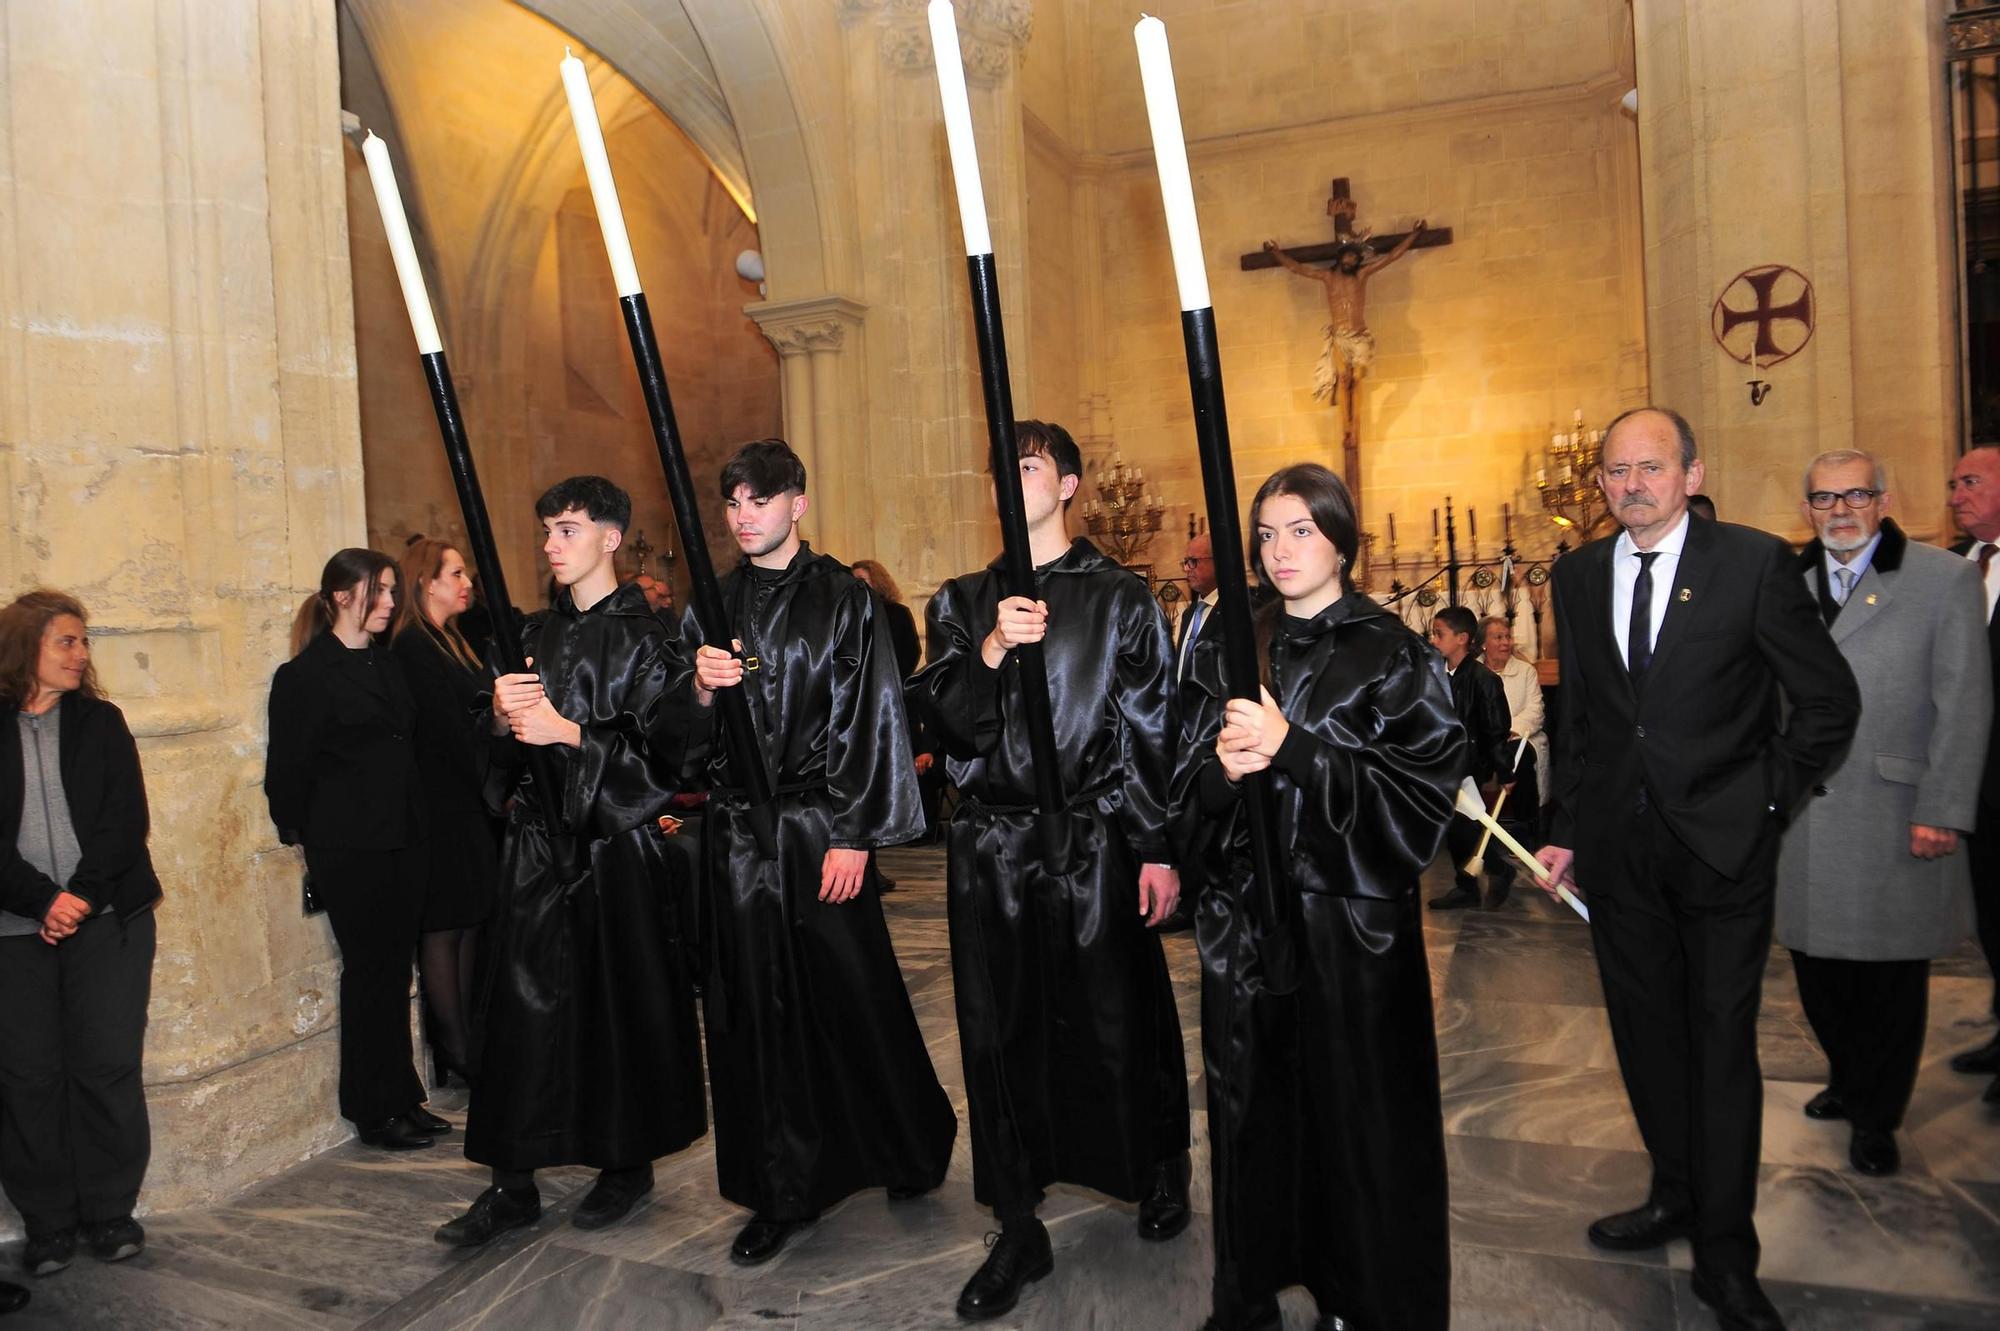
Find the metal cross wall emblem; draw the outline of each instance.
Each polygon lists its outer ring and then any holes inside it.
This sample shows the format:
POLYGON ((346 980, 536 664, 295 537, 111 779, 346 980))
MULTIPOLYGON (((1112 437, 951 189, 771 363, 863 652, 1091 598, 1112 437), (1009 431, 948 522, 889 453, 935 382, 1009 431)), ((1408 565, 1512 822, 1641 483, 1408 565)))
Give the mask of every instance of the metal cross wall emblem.
POLYGON ((1712 307, 1713 338, 1735 361, 1751 365, 1753 348, 1757 367, 1766 368, 1792 358, 1809 343, 1816 325, 1816 307, 1811 281, 1793 267, 1773 263, 1741 272, 1724 289, 1712 307))

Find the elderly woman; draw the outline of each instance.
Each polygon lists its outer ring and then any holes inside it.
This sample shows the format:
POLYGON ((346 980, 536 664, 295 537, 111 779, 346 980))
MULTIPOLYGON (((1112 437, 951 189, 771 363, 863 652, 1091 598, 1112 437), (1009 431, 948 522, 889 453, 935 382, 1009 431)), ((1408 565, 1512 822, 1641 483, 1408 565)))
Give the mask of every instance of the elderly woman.
MULTIPOLYGON (((45 1276, 67 1267, 80 1239, 100 1261, 119 1261, 141 1251, 146 1235, 132 1215, 149 1160, 150 1137, 142 1074, 143 1040, 155 946, 154 910, 162 893, 147 850, 148 810, 137 747, 119 709, 101 695, 91 662, 85 611, 75 599, 58 592, 36 589, 0 611, 0 797, 0 1029, 0 1183, 27 1225, 24 1269, 45 1276)), ((0 1288, 0 1312, 14 1297, 0 1288)))

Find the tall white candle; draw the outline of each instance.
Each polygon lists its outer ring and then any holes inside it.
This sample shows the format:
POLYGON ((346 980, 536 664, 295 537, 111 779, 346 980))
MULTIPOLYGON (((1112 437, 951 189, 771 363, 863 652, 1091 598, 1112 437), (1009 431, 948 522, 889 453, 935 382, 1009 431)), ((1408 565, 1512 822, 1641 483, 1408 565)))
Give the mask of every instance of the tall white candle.
POLYGON ((1158 19, 1147 15, 1135 27, 1135 39, 1182 310, 1203 309, 1211 304, 1165 25, 1158 19))
POLYGON ((993 253, 953 4, 948 0, 931 0, 928 11, 937 74, 966 251, 969 257, 993 253))
POLYGON ((433 354, 443 349, 386 143, 370 132, 363 143, 362 150, 420 354, 433 354))
POLYGON ((567 50, 560 67, 562 80, 619 297, 636 295, 642 290, 605 146, 602 130, 584 64, 567 50))

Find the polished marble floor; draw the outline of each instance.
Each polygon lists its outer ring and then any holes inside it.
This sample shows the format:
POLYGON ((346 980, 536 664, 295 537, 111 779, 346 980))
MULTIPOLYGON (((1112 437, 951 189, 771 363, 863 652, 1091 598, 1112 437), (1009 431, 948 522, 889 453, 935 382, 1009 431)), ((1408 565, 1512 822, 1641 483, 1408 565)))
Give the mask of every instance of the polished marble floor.
MULTIPOLYGON (((963 1129, 947 1185, 932 1197, 891 1205, 879 1191, 849 1199, 767 1266, 748 1273, 729 1264, 724 1249, 744 1215, 715 1196, 707 1141, 661 1164, 649 1205, 619 1227, 587 1235, 565 1223, 587 1174, 544 1176, 544 1221, 471 1255, 432 1244, 429 1231, 470 1202, 485 1180, 449 1140, 434 1151, 395 1158, 349 1144, 215 1210, 148 1217, 152 1245, 137 1260, 107 1268, 82 1257, 68 1272, 34 1283, 35 1305, 5 1330, 36 1328, 661 1328, 876 1329, 950 1327, 957 1288, 981 1260, 990 1219, 972 1205, 963 1129)), ((1712 1328, 1690 1291, 1686 1245, 1621 1258, 1591 1250, 1583 1235, 1588 1219, 1641 1198, 1647 1169, 1620 1085, 1584 927, 1536 894, 1517 894, 1502 910, 1461 912, 1430 921, 1454 1220, 1454 1325, 1464 1328, 1712 1328)), ((1847 1168, 1845 1127, 1805 1120, 1799 1107, 1819 1088, 1825 1065, 1803 1019, 1785 955, 1774 951, 1761 1021, 1767 1088, 1760 1215, 1766 1285, 1794 1328, 1853 1330, 2000 1327, 2000 1118, 1977 1103, 1984 1082, 1951 1074, 1944 1059, 1989 1035, 1984 966, 1969 949, 1939 966, 1933 983, 1930 1039, 1897 1177, 1869 1180, 1847 1168)), ((1155 1247, 1135 1238, 1131 1209, 1060 1189, 1045 1206, 1058 1266, 998 1328, 1182 1330, 1203 1319, 1210 1259, 1203 1115, 1197 1111, 1196 1224, 1179 1241, 1155 1247)), ((940 1077, 964 1114, 943 912, 941 851, 900 850, 882 856, 901 888, 885 900, 905 974, 940 1077)), ((1193 1069, 1198 1069, 1196 964, 1189 935, 1168 938, 1193 1069)), ((1285 1302, 1287 1328, 1311 1327, 1311 1302, 1295 1290, 1285 1302)), ((462 1099, 443 1092, 434 1107, 455 1118, 462 1099)))

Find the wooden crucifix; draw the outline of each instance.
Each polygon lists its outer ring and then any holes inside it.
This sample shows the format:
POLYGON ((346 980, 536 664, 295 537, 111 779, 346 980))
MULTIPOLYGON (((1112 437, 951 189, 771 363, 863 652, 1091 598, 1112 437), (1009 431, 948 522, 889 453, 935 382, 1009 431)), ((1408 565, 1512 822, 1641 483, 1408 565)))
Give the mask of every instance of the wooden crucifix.
POLYGON ((1287 250, 1268 240, 1260 252, 1240 256, 1243 272, 1280 266, 1324 285, 1330 310, 1321 360, 1315 378, 1315 396, 1343 409, 1343 473, 1355 503, 1358 521, 1361 496, 1356 383, 1367 371, 1375 356, 1375 340, 1365 324, 1365 303, 1367 278, 1413 249, 1451 244, 1451 228, 1428 228, 1420 219, 1410 232, 1368 236, 1357 234, 1352 225, 1357 209, 1346 177, 1332 179, 1327 211, 1334 221, 1335 241, 1287 250), (1308 266, 1328 261, 1326 268, 1308 266))

